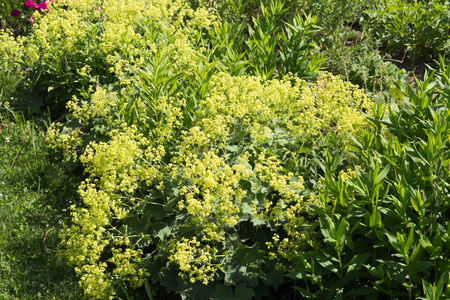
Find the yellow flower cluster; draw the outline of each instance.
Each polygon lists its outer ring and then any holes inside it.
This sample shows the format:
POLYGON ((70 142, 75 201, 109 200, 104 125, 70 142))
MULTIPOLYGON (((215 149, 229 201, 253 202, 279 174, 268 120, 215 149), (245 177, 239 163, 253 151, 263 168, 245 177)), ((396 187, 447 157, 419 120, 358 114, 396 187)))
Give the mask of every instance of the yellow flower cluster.
POLYGON ((113 282, 105 277, 107 265, 105 262, 97 264, 85 264, 79 268, 75 268, 75 271, 79 274, 81 274, 80 281, 80 285, 84 290, 86 295, 88 295, 92 299, 114 299, 113 296, 115 293, 111 284, 113 282))
POLYGON ((309 140, 328 133, 333 133, 338 143, 345 145, 351 143, 351 139, 348 137, 347 133, 357 136, 362 133, 360 126, 366 122, 365 117, 361 112, 362 111, 370 115, 371 111, 372 103, 364 91, 357 86, 342 80, 337 77, 327 73, 322 73, 319 77, 317 83, 310 85, 302 90, 302 93, 292 111, 294 114, 290 115, 291 121, 288 122, 289 127, 292 131, 297 133, 297 137, 301 140, 309 140))
MULTIPOLYGON (((2 46, 0 48, 0 69, 3 71, 10 70, 18 71, 17 69, 21 66, 23 59, 23 50, 24 38, 19 36, 16 40, 11 33, 4 30, 0 30, 0 42, 2 46)), ((4 74, 2 71, 0 74, 4 74)))
POLYGON ((71 129, 67 128, 60 129, 61 125, 60 123, 53 123, 47 130, 46 140, 47 144, 50 148, 56 149, 62 151, 65 160, 70 160, 75 161, 78 159, 77 150, 78 148, 83 142, 82 138, 83 132, 78 128, 71 129))
POLYGON ((99 187, 106 191, 111 192, 119 191, 123 192, 132 193, 136 188, 139 181, 141 170, 139 165, 136 165, 136 162, 143 157, 144 153, 143 147, 148 144, 147 140, 139 134, 135 134, 136 128, 124 126, 125 131, 121 132, 116 129, 109 132, 111 139, 109 142, 94 142, 90 143, 83 154, 80 159, 84 165, 86 170, 90 173, 93 178, 99 178, 99 187))
POLYGON ((19 36, 16 40, 10 32, 4 30, 0 30, 0 82, 1 84, 0 89, 3 89, 4 95, 10 94, 14 91, 14 87, 21 78, 22 76, 22 67, 24 56, 23 57, 24 47, 24 39, 19 36))
POLYGON ((223 228, 229 228, 235 226, 239 218, 239 205, 245 193, 239 186, 239 182, 242 177, 242 172, 246 171, 238 165, 230 167, 223 157, 218 156, 217 151, 210 150, 204 153, 201 159, 197 156, 191 154, 185 158, 177 157, 173 162, 176 169, 181 167, 180 171, 184 180, 190 184, 183 187, 180 192, 185 198, 178 205, 180 210, 186 209, 188 213, 199 226, 203 227, 203 240, 216 241, 220 241, 224 239, 225 232, 223 228))
POLYGON ((112 248, 112 258, 109 259, 109 262, 113 263, 115 267, 113 273, 113 275, 117 276, 130 282, 132 288, 141 286, 145 277, 149 275, 143 268, 138 267, 142 260, 142 250, 140 249, 137 250, 128 248, 124 250, 120 248, 112 248))
MULTIPOLYGON (((111 285, 115 278, 129 281, 134 286, 139 286, 148 274, 142 266, 142 251, 137 249, 123 233, 118 233, 113 224, 135 213, 137 202, 135 193, 141 188, 147 191, 157 187, 162 194, 171 181, 180 182, 179 201, 170 213, 183 214, 198 228, 199 236, 176 238, 169 237, 169 261, 177 265, 183 278, 208 284, 219 268, 216 245, 225 241, 229 232, 235 230, 240 220, 251 215, 268 223, 280 224, 287 238, 273 237, 273 255, 280 255, 289 260, 304 246, 309 234, 307 227, 308 205, 317 201, 311 196, 306 196, 302 178, 284 170, 281 159, 271 152, 262 150, 256 155, 246 151, 235 154, 244 143, 259 149, 269 146, 284 133, 297 142, 313 141, 325 133, 334 133, 336 145, 347 144, 346 132, 357 134, 359 125, 365 122, 360 110, 369 111, 369 100, 361 90, 329 74, 322 74, 315 85, 293 78, 265 81, 258 77, 236 76, 216 72, 208 83, 208 93, 196 105, 191 126, 183 128, 187 100, 181 94, 173 95, 163 92, 153 97, 155 89, 148 88, 148 99, 134 90, 154 84, 156 80, 144 79, 140 72, 151 57, 157 59, 163 48, 167 53, 169 75, 183 73, 185 79, 199 80, 200 53, 193 45, 197 30, 215 25, 216 19, 203 8, 193 11, 182 1, 154 0, 130 0, 121 2, 104 0, 100 10, 95 10, 97 1, 81 0, 71 4, 73 10, 53 9, 42 19, 31 37, 30 53, 47 49, 59 49, 62 56, 71 51, 78 51, 77 44, 93 32, 86 24, 98 18, 103 20, 103 29, 99 34, 97 49, 104 57, 109 69, 119 80, 119 91, 112 93, 101 87, 91 88, 84 99, 74 96, 66 106, 82 126, 87 126, 95 119, 101 119, 109 131, 104 140, 89 143, 81 155, 77 154, 85 136, 81 129, 58 130, 56 123, 48 131, 49 144, 63 149, 69 159, 80 160, 90 177, 78 187, 84 206, 72 208, 72 225, 61 232, 64 248, 63 257, 76 266, 87 295, 95 299, 114 294, 111 285), (247 190, 241 182, 248 180, 256 184, 251 188, 262 190, 263 185, 278 195, 277 201, 257 198, 258 191, 247 190), (139 29, 139 23, 154 26, 163 32, 159 41, 152 40, 151 35, 139 29), (112 247, 109 272, 100 257, 107 244, 112 247), (133 118, 139 118, 140 126, 130 125, 133 118), (276 124, 284 125, 282 133, 276 124), (59 33, 52 37, 50 29, 59 33), (238 140, 243 133, 245 141, 238 140)), ((89 77, 94 67, 87 65, 79 69, 79 75, 89 77)))
MULTIPOLYGON (((73 115, 81 124, 86 125, 91 118, 98 117, 106 116, 110 111, 112 105, 110 97, 114 95, 108 95, 105 89, 100 88, 91 94, 90 101, 81 101, 74 95, 72 96, 72 100, 67 103, 66 107, 72 111, 73 115)), ((87 68, 83 68, 81 72, 86 72, 87 68)), ((92 88, 90 91, 92 92, 92 88)))
POLYGON ((202 245, 195 236, 191 239, 182 238, 180 241, 174 241, 170 253, 169 260, 176 263, 180 269, 179 277, 185 278, 189 278, 189 281, 193 283, 199 281, 206 285, 210 282, 214 280, 214 275, 217 269, 216 265, 213 262, 216 250, 207 245, 202 245))

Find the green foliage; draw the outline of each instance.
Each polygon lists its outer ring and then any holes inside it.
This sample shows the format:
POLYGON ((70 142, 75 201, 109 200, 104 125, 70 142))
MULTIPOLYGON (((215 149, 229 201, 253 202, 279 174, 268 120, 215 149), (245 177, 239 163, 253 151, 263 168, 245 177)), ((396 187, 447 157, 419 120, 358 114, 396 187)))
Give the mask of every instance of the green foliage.
MULTIPOLYGON (((285 299, 306 298, 417 298, 436 299, 448 297, 448 200, 448 109, 446 100, 450 95, 450 73, 441 59, 439 71, 402 94, 406 74, 385 59, 393 46, 405 50, 412 61, 432 44, 439 51, 446 51, 445 33, 438 32, 438 25, 447 21, 447 9, 435 1, 396 3, 388 10, 389 2, 373 4, 361 1, 189 1, 148 0, 110 1, 81 0, 71 3, 55 3, 46 15, 35 13, 36 21, 22 32, 18 23, 1 20, 13 28, 0 33, 0 101, 8 111, 11 105, 32 115, 50 113, 55 122, 47 130, 44 150, 43 134, 21 118, 23 132, 5 137, 1 174, 10 200, 1 203, 0 213, 10 218, 18 242, 37 246, 42 240, 28 235, 47 234, 44 246, 61 241, 58 249, 61 260, 74 268, 87 298, 221 299, 285 299), (348 81, 319 71, 325 65, 348 81), (366 93, 379 102, 373 111, 366 93), (435 21, 420 32, 415 25, 435 21), (403 32, 404 22, 416 22, 403 32), (379 26, 390 23, 388 30, 382 31, 379 26), (27 199, 19 191, 26 186, 27 199), (70 210, 70 220, 61 210, 70 210)), ((2 280, 23 266, 23 256, 31 249, 21 250, 6 231, 0 232, 5 237, 7 258, 0 257, 2 280)), ((26 289, 39 293, 40 275, 27 284, 13 279, 0 286, 6 297, 14 297, 26 289)), ((53 281, 48 266, 61 266, 53 257, 42 264, 47 282, 53 281)), ((41 292, 41 297, 61 297, 55 285, 41 292)), ((30 255, 38 261, 52 252, 30 255)))
POLYGON ((328 68, 334 73, 342 74, 349 81, 360 86, 370 95, 373 100, 378 101, 392 102, 398 100, 402 97, 398 92, 406 89, 406 78, 408 74, 391 62, 383 59, 382 54, 377 49, 370 45, 370 38, 363 34, 361 34, 356 31, 350 31, 341 38, 352 45, 346 45, 340 48, 330 49, 328 53, 333 58, 327 61, 328 68))
POLYGON ((323 242, 317 243, 315 250, 299 256, 303 260, 302 267, 291 273, 290 277, 312 282, 314 287, 307 283, 297 288, 306 297, 329 297, 352 298, 357 295, 389 296, 390 298, 429 299, 447 298, 449 292, 446 286, 448 279, 448 204, 445 196, 448 192, 448 163, 450 158, 447 144, 450 122, 446 91, 449 87, 448 72, 441 58, 439 76, 425 76, 424 82, 417 82, 417 90, 409 88, 402 104, 390 106, 379 104, 363 139, 355 142, 356 146, 353 153, 357 166, 356 173, 350 175, 340 172, 349 162, 329 154, 323 163, 325 188, 320 197, 320 223, 323 242))
POLYGON ((67 222, 69 218, 67 208, 75 198, 76 179, 73 174, 59 164, 48 160, 48 153, 45 147, 45 132, 37 127, 33 122, 24 120, 19 114, 11 114, 2 107, 0 114, 0 270, 0 299, 80 299, 82 292, 76 283, 76 277, 73 271, 67 269, 66 264, 59 263, 54 252, 59 241, 57 234, 62 222, 67 222))
POLYGON ((351 2, 345 1, 313 1, 308 4, 310 8, 308 12, 315 18, 316 22, 323 29, 314 34, 314 40, 320 47, 321 54, 327 59, 325 63, 326 69, 334 74, 338 74, 349 81, 360 86, 376 101, 390 101, 398 97, 397 89, 401 90, 405 88, 405 79, 407 74, 390 62, 390 56, 379 48, 381 41, 374 36, 372 29, 365 20, 368 10, 372 7, 369 3, 362 1, 351 2))
POLYGON ((233 16, 244 16, 242 20, 225 20, 210 32, 206 40, 213 45, 208 55, 209 61, 219 61, 219 65, 222 70, 233 75, 240 75, 245 73, 258 76, 267 79, 290 73, 299 78, 311 78, 315 76, 326 60, 317 53, 317 47, 312 40, 313 34, 321 29, 315 25, 316 21, 312 15, 296 13, 290 20, 285 20, 288 9, 284 2, 271 0, 266 7, 262 4, 260 13, 248 20, 245 15, 246 6, 240 1, 232 6, 233 16))
MULTIPOLYGON (((36 76, 28 88, 43 97, 43 103, 59 115, 66 110, 70 113, 63 123, 52 125, 47 132, 48 144, 69 163, 81 166, 89 177, 80 183, 78 191, 82 203, 71 207, 72 219, 59 233, 62 240, 60 257, 74 267, 87 296, 93 298, 128 295, 130 289, 142 286, 149 279, 169 291, 191 299, 224 298, 232 295, 262 298, 271 294, 283 297, 289 282, 283 275, 296 260, 295 252, 304 251, 311 233, 314 214, 310 206, 316 202, 318 171, 314 160, 324 148, 345 150, 349 142, 347 131, 359 136, 359 125, 366 121, 360 111, 369 111, 369 100, 362 90, 327 73, 319 74, 316 83, 303 82, 297 77, 315 73, 321 64, 321 58, 309 61, 309 53, 315 45, 307 39, 316 31, 313 17, 296 15, 291 23, 282 21, 283 3, 274 1, 253 19, 252 27, 232 27, 229 40, 213 39, 209 48, 206 38, 232 26, 220 25, 214 16, 201 7, 194 11, 180 3, 154 2, 147 7, 137 0, 118 10, 106 3, 97 11, 96 3, 85 0, 67 8, 56 6, 40 19, 27 38, 25 64, 33 64, 28 76, 36 76), (245 65, 248 69, 226 68, 226 62, 215 62, 214 56, 223 43, 237 51, 236 65, 245 65), (243 30, 252 36, 244 53, 236 45, 236 30, 243 30), (48 34, 50 28, 62 28, 61 35, 48 34)), ((17 99, 29 108, 31 102, 23 95, 17 99)))
POLYGON ((365 12, 367 27, 374 34, 376 39, 380 41, 388 53, 400 54, 400 58, 406 54, 413 65, 417 59, 422 57, 428 60, 436 57, 438 53, 447 53, 450 45, 448 43, 450 13, 448 1, 389 1, 389 6, 382 2, 378 2, 365 12))
POLYGON ((322 37, 327 47, 333 47, 329 42, 335 43, 337 42, 336 38, 343 29, 347 26, 351 27, 358 24, 361 15, 368 6, 368 2, 359 0, 350 2, 343 0, 328 0, 324 1, 320 0, 314 0, 312 1, 305 1, 306 5, 305 10, 309 9, 314 16, 317 16, 320 26, 324 27, 324 32, 322 32, 322 37))

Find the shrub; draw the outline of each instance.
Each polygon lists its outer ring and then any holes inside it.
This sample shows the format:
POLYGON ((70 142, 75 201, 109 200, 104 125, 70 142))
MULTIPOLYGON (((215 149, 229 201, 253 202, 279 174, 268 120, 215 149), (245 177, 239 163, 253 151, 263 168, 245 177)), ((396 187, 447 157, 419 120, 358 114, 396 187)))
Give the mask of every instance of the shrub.
POLYGON ((430 60, 437 57, 438 53, 447 53, 449 46, 448 41, 450 12, 448 8, 448 1, 396 1, 390 1, 388 6, 380 3, 376 4, 365 12, 366 19, 368 23, 367 27, 375 36, 385 48, 386 52, 402 56, 407 55, 412 65, 415 64, 416 59, 423 58, 430 60))
POLYGON ((448 89, 450 82, 448 78, 449 72, 441 58, 439 72, 426 76, 424 82, 417 82, 417 89, 408 88, 403 103, 391 106, 379 104, 363 138, 355 143, 353 154, 357 166, 354 173, 345 171, 351 164, 340 156, 329 154, 323 164, 325 174, 323 191, 319 196, 319 207, 321 235, 314 251, 297 256, 303 263, 289 276, 305 281, 297 288, 306 298, 335 297, 352 299, 357 296, 366 296, 417 299, 437 299, 449 297, 448 282, 448 206, 448 170, 449 154, 447 142, 449 130, 448 89))
POLYGON ((260 10, 250 18, 246 16, 245 11, 247 7, 241 1, 231 7, 234 16, 243 16, 241 20, 226 18, 218 26, 211 30, 206 40, 206 44, 210 46, 208 57, 210 61, 218 61, 220 69, 233 75, 247 74, 260 76, 266 79, 274 78, 282 74, 292 73, 295 77, 304 78, 314 78, 326 60, 317 51, 318 47, 313 41, 313 35, 321 29, 316 24, 316 19, 309 14, 297 12, 287 19, 289 8, 283 1, 271 0, 261 6, 260 10))
MULTIPOLYGON (((90 177, 78 188, 85 207, 73 207, 73 224, 62 234, 64 255, 69 262, 76 265, 87 293, 94 297, 113 292, 107 288, 116 279, 127 280, 137 287, 147 276, 167 287, 168 291, 175 291, 196 299, 204 298, 201 293, 214 295, 231 286, 243 289, 268 286, 276 289, 283 281, 282 273, 290 267, 295 252, 304 250, 310 231, 308 224, 313 218, 309 206, 316 202, 314 189, 309 190, 313 178, 307 178, 306 184, 302 175, 315 176, 307 171, 302 156, 319 146, 324 135, 335 149, 343 149, 348 142, 345 132, 359 133, 356 124, 363 124, 364 118, 357 110, 369 108, 369 101, 362 92, 330 75, 322 76, 318 85, 309 86, 303 82, 296 82, 275 80, 264 82, 255 77, 234 77, 224 74, 216 74, 207 83, 208 93, 196 104, 189 126, 184 126, 188 99, 182 95, 168 97, 162 96, 154 102, 149 101, 154 90, 146 83, 141 97, 134 100, 139 115, 154 115, 149 118, 136 119, 131 124, 121 123, 113 116, 120 113, 112 102, 107 110, 115 112, 104 116, 110 129, 105 141, 91 142, 79 157, 90 177), (167 278, 177 278, 181 286, 175 287, 167 278)), ((65 142, 65 134, 54 137, 65 142)), ((144 78, 155 78, 147 73, 143 73, 144 78)), ((72 151, 70 143, 63 147, 72 151)))
POLYGON ((253 23, 257 28, 247 52, 235 61, 239 64, 248 58, 250 75, 242 72, 240 76, 218 64, 211 57, 223 60, 224 54, 208 51, 219 48, 217 38, 209 47, 203 37, 215 35, 219 27, 217 17, 201 7, 193 10, 183 2, 134 0, 123 3, 104 1, 102 7, 92 0, 85 0, 65 5, 56 2, 44 16, 37 15, 31 31, 22 44, 22 67, 29 69, 26 74, 31 81, 25 92, 17 95, 16 105, 39 111, 46 105, 58 121, 47 131, 47 142, 70 161, 83 166, 88 178, 81 183, 78 189, 82 204, 71 206, 72 222, 61 231, 60 257, 74 267, 87 296, 93 298, 113 296, 124 283, 137 288, 149 279, 172 291, 194 299, 221 298, 236 294, 260 298, 276 292, 282 284, 290 285, 282 275, 298 262, 295 253, 306 249, 315 217, 311 208, 317 201, 317 164, 314 160, 325 148, 344 151, 351 142, 346 131, 358 137, 361 133, 359 126, 366 122, 362 112, 370 113, 370 101, 362 90, 327 73, 319 75, 316 82, 305 82, 298 78, 318 70, 320 59, 310 65, 308 53, 315 45, 306 40, 315 30, 313 18, 296 16, 293 23, 274 28, 266 21, 278 18, 283 6, 275 0, 253 23), (272 36, 283 42, 284 59, 276 79, 271 55, 277 46, 265 53, 263 47, 272 36), (296 55, 305 63, 297 65, 296 55))

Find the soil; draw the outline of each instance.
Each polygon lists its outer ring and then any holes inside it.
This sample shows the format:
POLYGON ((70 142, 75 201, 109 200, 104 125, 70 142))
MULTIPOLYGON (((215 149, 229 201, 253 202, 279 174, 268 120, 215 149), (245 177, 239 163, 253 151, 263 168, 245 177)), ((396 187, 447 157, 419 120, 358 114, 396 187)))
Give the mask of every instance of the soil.
POLYGON ((435 61, 426 60, 422 58, 417 59, 413 65, 407 58, 402 59, 404 60, 399 59, 395 59, 389 60, 393 63, 399 68, 405 70, 409 74, 406 80, 407 84, 411 85, 414 87, 418 86, 415 81, 414 75, 419 81, 423 81, 426 70, 430 74, 430 67, 435 69, 436 65, 435 61))

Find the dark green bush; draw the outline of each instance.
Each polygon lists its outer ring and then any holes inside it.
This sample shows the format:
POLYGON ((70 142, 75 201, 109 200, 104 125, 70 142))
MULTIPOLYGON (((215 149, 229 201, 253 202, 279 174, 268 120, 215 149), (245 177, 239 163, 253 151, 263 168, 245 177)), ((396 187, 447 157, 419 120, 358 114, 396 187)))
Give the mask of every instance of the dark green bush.
POLYGON ((320 236, 315 244, 315 250, 298 256, 304 263, 289 276, 300 280, 298 289, 306 298, 326 298, 335 297, 351 299, 359 295, 376 298, 385 297, 392 299, 432 299, 449 298, 450 292, 447 287, 449 272, 448 256, 450 251, 449 190, 450 153, 448 146, 448 137, 450 133, 450 112, 448 104, 450 84, 449 73, 441 59, 439 72, 426 76, 424 82, 417 82, 417 89, 409 88, 401 104, 390 106, 380 103, 362 140, 355 140, 354 161, 343 160, 340 155, 329 154, 323 164, 325 175, 323 182, 324 189, 320 196, 320 204, 317 209, 320 215, 320 236), (344 172, 348 164, 356 164, 356 173, 344 172))
POLYGON ((377 3, 365 11, 366 26, 374 35, 386 52, 393 54, 400 58, 407 56, 411 64, 415 64, 415 61, 419 58, 424 58, 430 60, 437 57, 438 53, 447 53, 450 46, 448 39, 450 32, 450 10, 448 1, 404 1, 397 0, 390 1, 388 5, 382 2, 377 3))

